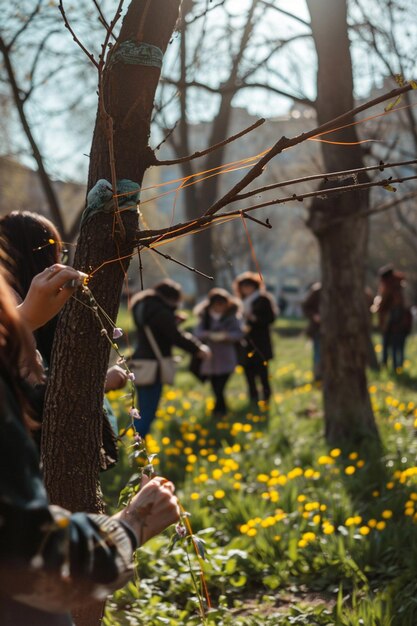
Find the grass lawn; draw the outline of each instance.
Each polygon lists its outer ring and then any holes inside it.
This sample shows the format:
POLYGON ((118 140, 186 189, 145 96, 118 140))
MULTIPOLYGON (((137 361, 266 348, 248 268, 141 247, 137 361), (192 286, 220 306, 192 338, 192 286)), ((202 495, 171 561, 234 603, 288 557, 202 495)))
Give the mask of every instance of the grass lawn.
MULTIPOLYGON (((211 418, 212 402, 208 386, 197 382, 184 368, 177 374, 176 387, 166 389, 152 435, 147 440, 148 452, 158 454, 153 462, 158 472, 175 481, 182 504, 189 511, 194 533, 204 541, 207 555, 204 570, 213 608, 207 612, 205 624, 223 626, 266 625, 417 626, 417 394, 417 337, 409 340, 405 371, 395 376, 386 371, 370 373, 369 386, 383 446, 328 449, 324 440, 320 390, 312 383, 310 369, 311 347, 304 336, 283 332, 276 335, 276 358, 270 366, 275 395, 269 408, 250 409, 246 403, 244 374, 237 372, 228 386, 229 414, 220 422, 211 418)), ((188 563, 188 558, 198 579, 200 566, 192 548, 178 544, 169 552, 171 529, 137 552, 138 582, 132 582, 110 599, 104 623, 108 626, 202 624, 188 563)), ((103 476, 103 488, 110 508, 116 506, 119 493, 135 470, 136 460, 129 458, 130 437, 125 437, 118 466, 103 476)), ((120 392, 109 395, 120 416, 121 427, 128 422, 120 392)))

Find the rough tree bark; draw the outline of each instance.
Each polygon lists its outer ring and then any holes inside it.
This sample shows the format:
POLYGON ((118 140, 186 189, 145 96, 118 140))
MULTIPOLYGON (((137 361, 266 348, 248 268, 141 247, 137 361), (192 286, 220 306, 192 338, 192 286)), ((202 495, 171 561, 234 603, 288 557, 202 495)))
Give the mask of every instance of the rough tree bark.
MULTIPOLYGON (((343 195, 331 200, 318 199, 313 202, 310 214, 310 225, 319 242, 321 255, 322 285, 321 314, 324 408, 325 412, 326 438, 331 443, 339 443, 344 439, 360 439, 369 434, 376 436, 377 432, 367 386, 366 369, 369 334, 368 321, 364 292, 365 284, 365 263, 367 250, 368 224, 367 218, 356 215, 362 208, 364 212, 368 205, 368 192, 357 192, 343 195), (333 217, 347 216, 355 212, 355 217, 332 224, 333 217)), ((347 28, 347 13, 346 0, 307 0, 318 59, 317 94, 317 111, 319 125, 353 107, 353 85, 352 66, 347 28)), ((327 172, 363 166, 363 157, 360 145, 338 145, 322 142, 322 152, 327 172)), ((355 143, 358 139, 355 126, 351 126, 325 136, 326 140, 355 143)))
MULTIPOLYGON (((100 329, 91 311, 72 298, 65 308, 59 321, 54 346, 44 415, 42 453, 45 482, 51 501, 73 511, 101 512, 103 505, 99 483, 99 451, 102 439, 101 421, 104 382, 109 358, 109 344, 100 334, 100 329)), ((116 62, 104 72, 104 100, 107 111, 114 120, 114 152, 118 179, 126 178, 141 184, 144 173, 152 159, 152 153, 148 146, 151 112, 160 72, 159 68, 116 62)), ((126 237, 125 242, 113 237, 113 214, 99 213, 85 223, 81 230, 74 262, 75 267, 89 273, 107 260, 131 253, 138 225, 138 214, 127 211, 122 214, 126 237)), ((165 52, 178 16, 180 0, 132 0, 122 24, 119 43, 130 39, 155 45, 165 52)), ((96 299, 112 319, 116 318, 127 261, 107 263, 92 277, 89 286, 96 299)), ((111 181, 109 150, 103 119, 99 109, 93 138, 88 185, 89 190, 101 177, 111 181)), ((97 611, 80 613, 76 624, 98 624, 100 620, 97 611)))

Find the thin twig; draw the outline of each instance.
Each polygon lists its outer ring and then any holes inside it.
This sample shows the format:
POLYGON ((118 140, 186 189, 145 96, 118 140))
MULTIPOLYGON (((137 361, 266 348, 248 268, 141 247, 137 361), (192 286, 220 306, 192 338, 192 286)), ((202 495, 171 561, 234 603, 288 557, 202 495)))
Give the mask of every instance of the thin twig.
MULTIPOLYGON (((99 14, 99 20, 106 30, 108 31, 110 30, 110 26, 107 21, 105 17, 97 0, 93 0, 93 2, 99 14)), ((114 39, 116 41, 118 40, 117 39, 113 32, 111 35, 114 39)))
POLYGON ((59 0, 58 7, 60 11, 63 18, 64 25, 68 30, 72 36, 73 40, 80 48, 93 64, 99 71, 99 64, 96 60, 94 56, 82 43, 71 26, 66 15, 65 10, 63 4, 63 0, 59 0))
POLYGON ((184 156, 177 159, 169 160, 155 160, 152 164, 157 166, 168 165, 173 165, 182 163, 190 161, 197 158, 201 157, 218 149, 234 141, 247 134, 253 130, 257 128, 265 122, 265 118, 261 118, 250 126, 236 134, 218 143, 213 145, 202 151, 197 151, 191 155, 184 156))
POLYGON ((363 167, 355 169, 346 170, 313 175, 288 180, 258 188, 243 194, 239 194, 234 198, 233 202, 245 199, 261 193, 275 189, 300 183, 309 182, 322 179, 326 182, 332 180, 353 177, 357 174, 364 172, 368 172, 377 170, 382 171, 388 168, 417 164, 417 159, 390 163, 380 162, 378 165, 363 167))
POLYGON ((185 263, 178 260, 174 258, 170 255, 162 252, 155 248, 150 248, 149 246, 145 246, 148 248, 152 251, 156 253, 164 258, 189 270, 192 272, 197 274, 212 281, 214 280, 214 278, 190 266, 185 263))
POLYGON ((242 213, 242 217, 243 217, 252 221, 269 229, 272 229, 272 225, 269 221, 269 218, 264 222, 256 218, 255 218, 247 213, 242 213))

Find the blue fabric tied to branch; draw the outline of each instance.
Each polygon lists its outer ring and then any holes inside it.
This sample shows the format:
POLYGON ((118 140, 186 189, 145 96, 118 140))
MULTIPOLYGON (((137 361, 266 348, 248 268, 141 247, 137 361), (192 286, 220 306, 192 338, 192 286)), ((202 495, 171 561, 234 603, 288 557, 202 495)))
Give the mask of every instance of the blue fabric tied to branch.
POLYGON ((136 42, 132 40, 126 40, 118 45, 113 52, 110 59, 110 66, 118 62, 133 65, 141 65, 160 68, 162 67, 163 53, 159 47, 145 42, 136 42))
MULTIPOLYGON (((112 213, 115 209, 115 203, 111 183, 105 179, 99 179, 87 195, 87 205, 82 215, 81 222, 81 227, 94 215, 102 212, 107 213, 112 213)), ((128 179, 119 179, 116 184, 116 193, 118 196, 118 205, 120 209, 136 212, 138 203, 140 198, 140 185, 128 179)))

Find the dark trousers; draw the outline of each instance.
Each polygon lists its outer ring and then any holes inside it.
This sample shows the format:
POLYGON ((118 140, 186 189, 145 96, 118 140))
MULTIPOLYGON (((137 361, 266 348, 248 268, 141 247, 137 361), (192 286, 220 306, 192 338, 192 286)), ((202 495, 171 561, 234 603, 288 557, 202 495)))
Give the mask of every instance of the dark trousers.
POLYGON ((403 367, 406 335, 402 332, 395 332, 389 331, 383 334, 383 364, 387 365, 390 350, 392 352, 393 370, 403 367))
POLYGON ((162 392, 162 385, 159 381, 153 384, 145 386, 138 386, 136 387, 139 404, 140 419, 134 419, 134 425, 136 430, 143 438, 149 432, 156 413, 162 392))
POLYGON ((247 381, 250 398, 253 402, 259 402, 259 394, 257 385, 257 381, 259 378, 262 388, 262 398, 264 401, 268 401, 271 395, 271 389, 269 381, 268 361, 262 361, 255 356, 249 360, 244 369, 247 381))
POLYGON ((214 413, 225 413, 227 410, 224 394, 226 385, 230 375, 229 373, 225 374, 217 375, 212 375, 210 378, 211 385, 215 396, 215 400, 214 413))

